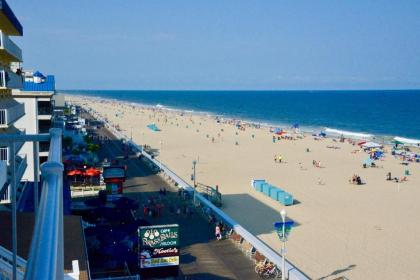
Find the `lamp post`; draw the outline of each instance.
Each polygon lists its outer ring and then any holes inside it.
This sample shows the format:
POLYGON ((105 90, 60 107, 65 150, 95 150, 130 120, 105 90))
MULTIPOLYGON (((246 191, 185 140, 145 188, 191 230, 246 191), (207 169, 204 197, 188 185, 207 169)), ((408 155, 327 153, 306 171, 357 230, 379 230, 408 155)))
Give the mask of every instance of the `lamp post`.
POLYGON ((282 237, 283 235, 282 242, 282 280, 285 280, 285 265, 286 241, 285 229, 286 213, 285 209, 282 209, 280 212, 283 224, 282 225, 282 237))
POLYGON ((193 182, 194 186, 193 184, 194 188, 194 205, 196 205, 196 167, 197 161, 195 160, 194 159, 192 163, 193 165, 193 182))

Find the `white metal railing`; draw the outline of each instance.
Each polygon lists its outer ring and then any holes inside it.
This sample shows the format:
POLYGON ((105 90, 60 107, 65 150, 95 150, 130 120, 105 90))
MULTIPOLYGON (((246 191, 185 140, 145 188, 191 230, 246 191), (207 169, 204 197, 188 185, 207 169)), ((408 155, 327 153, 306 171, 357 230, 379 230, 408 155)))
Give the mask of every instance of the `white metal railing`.
POLYGON ((41 165, 41 172, 43 179, 43 185, 31 245, 25 279, 64 279, 64 259, 63 236, 63 171, 61 141, 62 134, 61 129, 54 128, 50 129, 51 139, 48 161, 41 165))
POLYGON ((24 104, 20 103, 15 104, 17 105, 7 108, 0 109, 0 125, 4 126, 5 125, 7 126, 24 115, 25 111, 24 110, 24 104))
POLYGON ((3 89, 18 89, 22 88, 23 84, 23 78, 22 76, 17 74, 10 70, 1 69, 0 72, 0 88, 3 89))
POLYGON ((12 56, 15 58, 11 61, 17 61, 22 62, 22 50, 7 36, 4 32, 0 31, 0 49, 4 49, 6 51, 12 56))
MULTIPOLYGON (((12 252, 1 246, 0 247, 0 279, 12 279, 13 275, 13 261, 12 263, 13 256, 12 252)), ((17 255, 16 261, 17 265, 17 279, 23 279, 26 266, 26 260, 18 256, 17 255)))
POLYGON ((27 155, 25 154, 23 155, 18 155, 20 158, 21 159, 17 166, 15 175, 16 179, 19 183, 27 167, 27 155))
MULTIPOLYGON (((237 222, 221 210, 200 194, 196 193, 195 195, 196 199, 209 208, 222 220, 227 224, 238 234, 245 240, 250 243, 253 247, 279 268, 282 269, 282 257, 272 249, 251 233, 248 231, 237 222)), ((104 123, 107 128, 118 138, 124 140, 135 149, 147 158, 157 166, 159 166, 164 173, 177 183, 178 187, 193 192, 195 189, 161 162, 155 159, 149 154, 110 124, 97 113, 90 110, 89 112, 96 118, 104 123)), ((286 260, 286 267, 285 267, 287 279, 292 280, 309 280, 310 278, 286 260)))
MULTIPOLYGON (((20 182, 21 179, 27 167, 27 158, 26 154, 24 155, 20 155, 16 157, 16 164, 17 164, 15 172, 15 177, 16 182, 20 182)), ((0 204, 6 204, 11 203, 11 185, 10 183, 3 187, 5 188, 5 189, 3 193, 0 197, 0 204)), ((9 178, 9 183, 11 179, 12 178, 9 178)), ((9 168, 13 168, 10 165, 9 168)))

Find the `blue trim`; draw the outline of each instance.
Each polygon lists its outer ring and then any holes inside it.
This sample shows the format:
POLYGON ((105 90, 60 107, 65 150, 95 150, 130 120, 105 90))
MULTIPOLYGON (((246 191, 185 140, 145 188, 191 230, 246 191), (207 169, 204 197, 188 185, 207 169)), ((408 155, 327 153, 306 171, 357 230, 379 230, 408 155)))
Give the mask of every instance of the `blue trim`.
POLYGON ((0 0, 0 9, 4 14, 10 21, 15 28, 21 37, 23 34, 23 28, 21 24, 11 9, 8 4, 5 0, 0 0))

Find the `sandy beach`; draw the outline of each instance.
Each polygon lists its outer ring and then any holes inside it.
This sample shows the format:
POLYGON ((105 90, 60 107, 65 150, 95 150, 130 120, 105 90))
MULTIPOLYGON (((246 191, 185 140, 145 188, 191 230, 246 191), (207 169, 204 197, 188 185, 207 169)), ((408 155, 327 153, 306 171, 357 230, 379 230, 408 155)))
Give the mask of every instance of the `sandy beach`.
POLYGON ((313 279, 332 279, 343 275, 351 279, 416 279, 420 271, 420 224, 415 216, 420 212, 420 163, 411 163, 407 166, 401 164, 401 159, 391 156, 389 146, 383 160, 377 161, 377 168, 363 168, 362 164, 369 155, 361 150, 359 146, 329 138, 317 140, 309 134, 296 135, 301 139, 273 141, 273 135, 267 127, 245 126, 242 130, 237 128, 234 121, 216 121, 214 116, 147 107, 135 106, 129 104, 71 95, 66 95, 66 100, 91 108, 107 119, 112 125, 118 125, 123 133, 132 137, 136 143, 149 145, 159 151, 159 159, 187 181, 191 183, 192 161, 197 160, 197 182, 218 187, 223 196, 223 210, 275 250, 280 251, 280 242, 273 230, 273 222, 281 220, 279 212, 282 208, 286 209, 288 217, 297 223, 287 243, 287 259, 313 279), (251 179, 262 179, 291 193, 295 199, 295 205, 285 207, 251 188, 251 179), (386 181, 386 174, 391 171, 392 177, 402 178, 407 169, 410 173, 405 183, 386 181), (348 183, 353 174, 359 175, 366 184, 360 186, 348 183), (161 131, 155 132, 145 126, 155 123, 161 131), (277 164, 274 160, 274 155, 281 155, 283 161, 277 164), (313 161, 320 162, 320 167, 313 166, 313 161))

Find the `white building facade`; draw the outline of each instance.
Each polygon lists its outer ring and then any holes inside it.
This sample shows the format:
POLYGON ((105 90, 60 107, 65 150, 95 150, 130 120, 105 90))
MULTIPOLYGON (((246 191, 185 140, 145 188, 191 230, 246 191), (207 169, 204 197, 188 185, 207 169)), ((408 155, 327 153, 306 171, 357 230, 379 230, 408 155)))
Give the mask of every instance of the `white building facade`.
MULTIPOLYGON (((16 122, 16 126, 23 127, 26 129, 26 134, 32 134, 47 133, 52 126, 53 102, 53 97, 55 93, 55 81, 54 76, 51 75, 45 76, 38 71, 34 73, 30 71, 24 71, 24 77, 25 81, 21 90, 13 90, 13 98, 18 102, 24 104, 25 111, 25 115, 16 122)), ((48 142, 35 143, 31 142, 26 142, 22 148, 22 152, 27 154, 27 160, 28 166, 24 174, 22 179, 30 182, 34 182, 34 169, 35 161, 37 161, 41 164, 47 160, 49 146, 48 142), (34 152, 34 145, 38 145, 37 149, 39 153, 38 159, 34 152)))

